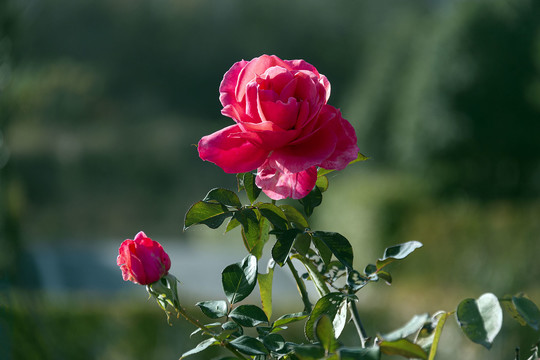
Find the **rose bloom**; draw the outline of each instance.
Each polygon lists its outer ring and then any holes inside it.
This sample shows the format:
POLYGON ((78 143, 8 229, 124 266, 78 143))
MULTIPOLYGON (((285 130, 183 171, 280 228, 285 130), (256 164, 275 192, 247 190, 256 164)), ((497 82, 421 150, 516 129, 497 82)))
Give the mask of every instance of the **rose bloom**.
POLYGON ((317 167, 340 170, 357 157, 358 151, 356 134, 350 123, 342 117, 340 111, 327 103, 330 93, 330 84, 326 77, 318 72, 316 68, 303 60, 283 60, 275 56, 264 55, 249 61, 243 60, 234 64, 225 74, 220 86, 220 100, 223 106, 222 114, 233 119, 235 124, 204 137, 199 141, 198 148, 200 158, 214 163, 228 173, 242 173, 257 169, 256 184, 273 200, 288 198, 299 199, 304 197, 314 188, 317 177, 317 167))
POLYGON ((141 231, 137 234, 133 240, 129 239, 125 240, 121 245, 119 249, 119 254, 117 258, 117 265, 121 268, 124 281, 131 281, 137 284, 146 285, 153 283, 159 280, 164 276, 168 274, 171 264, 170 258, 159 243, 147 237, 145 233, 141 231))

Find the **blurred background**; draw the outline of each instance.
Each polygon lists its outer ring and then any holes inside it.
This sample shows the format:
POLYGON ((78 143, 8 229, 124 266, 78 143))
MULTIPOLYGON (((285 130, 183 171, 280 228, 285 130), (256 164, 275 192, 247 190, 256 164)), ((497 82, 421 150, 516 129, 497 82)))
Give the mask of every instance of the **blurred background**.
MULTIPOLYGON (((163 314, 142 287, 123 282, 115 262, 119 244, 142 230, 163 244, 173 260, 172 272, 181 280, 181 301, 203 319, 192 303, 222 298, 220 270, 246 256, 238 234, 194 228, 182 233, 183 216, 191 204, 199 200, 213 187, 235 188, 235 177, 198 158, 195 145, 201 137, 233 122, 220 114, 218 87, 223 75, 234 62, 267 53, 286 59, 304 58, 329 78, 333 88, 330 101, 356 128, 360 150, 371 159, 333 175, 322 205, 310 219, 314 229, 342 232, 355 247, 355 266, 360 269, 381 256, 385 247, 411 240, 421 241, 425 247, 389 269, 394 277, 394 285, 374 284, 359 292, 359 307, 369 334, 384 333, 402 325, 415 314, 455 309, 462 299, 493 291, 498 297, 523 291, 540 305, 540 1, 529 0, 310 1, 128 0, 0 0, 0 359, 175 359, 200 341, 186 336, 194 329, 181 319, 168 326, 163 314)), ((514 348, 520 346, 524 359, 540 333, 518 325, 505 315, 504 327, 491 352, 466 340, 453 320, 446 324, 438 359, 514 359, 514 348)), ((293 281, 284 270, 276 270, 275 315, 302 310, 293 281)), ((356 345, 354 334, 344 333, 343 342, 356 345)), ((208 352, 197 358, 208 359, 219 354, 208 352)))

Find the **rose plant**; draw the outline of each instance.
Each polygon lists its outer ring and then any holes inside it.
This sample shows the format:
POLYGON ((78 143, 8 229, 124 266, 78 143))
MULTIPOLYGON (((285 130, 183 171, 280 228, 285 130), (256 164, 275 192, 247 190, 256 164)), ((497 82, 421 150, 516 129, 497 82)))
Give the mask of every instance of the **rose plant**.
MULTIPOLYGON (((540 309, 524 295, 498 297, 490 293, 463 300, 455 310, 417 315, 401 328, 385 334, 365 330, 356 304, 359 291, 369 284, 382 280, 391 285, 390 264, 404 259, 423 245, 416 240, 388 247, 380 258, 358 271, 354 266, 352 246, 346 238, 337 232, 314 230, 308 218, 321 203, 329 182, 326 174, 367 158, 358 152, 355 130, 336 108, 327 104, 330 93, 330 83, 314 66, 302 60, 282 60, 276 56, 263 55, 250 61, 237 61, 225 75, 220 87, 220 100, 224 107, 221 113, 235 120, 234 124, 201 139, 197 148, 201 159, 215 163, 226 172, 237 174, 238 192, 245 191, 249 203, 243 204, 236 191, 220 188, 211 189, 204 198, 191 206, 184 219, 184 229, 197 225, 205 225, 215 230, 227 220, 225 232, 239 227, 242 240, 248 253, 242 260, 226 267, 221 274, 224 299, 203 301, 196 304, 211 322, 203 325, 183 308, 178 297, 176 278, 169 274, 170 260, 160 245, 141 232, 132 240, 126 240, 120 247, 117 261, 125 279, 147 286, 148 291, 169 316, 173 311, 190 321, 204 338, 191 350, 183 354, 181 358, 203 351, 212 346, 223 346, 233 355, 221 359, 285 359, 295 360, 328 359, 336 360, 379 359, 386 354, 418 359, 434 359, 437 352, 440 335, 448 317, 453 314, 465 335, 474 342, 490 348, 502 325, 502 308, 508 310, 514 319, 538 331, 540 326, 540 309), (303 307, 301 312, 274 316, 272 305, 272 285, 274 271, 286 267, 295 279, 303 307), (304 340, 298 343, 286 339, 283 330, 295 322, 303 322, 304 340), (358 343, 344 344, 338 339, 350 320, 358 335, 358 343), (261 269, 259 262, 271 237, 275 237, 268 264, 261 269), (258 285, 260 294, 260 305, 242 303, 258 285), (275 202, 286 198, 298 200, 298 206, 275 202), (307 283, 315 289, 316 300, 307 293, 307 283), (270 202, 258 201, 261 190, 270 198, 270 202), (293 261, 306 269, 301 276, 293 261)), ((537 348, 529 359, 538 357, 537 348)))

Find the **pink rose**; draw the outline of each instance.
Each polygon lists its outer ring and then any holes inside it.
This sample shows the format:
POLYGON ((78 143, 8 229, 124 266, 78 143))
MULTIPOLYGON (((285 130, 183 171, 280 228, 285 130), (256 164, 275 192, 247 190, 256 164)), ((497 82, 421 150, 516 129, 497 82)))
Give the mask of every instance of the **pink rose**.
POLYGON ((269 197, 276 200, 290 197, 296 200, 305 197, 314 187, 317 176, 316 167, 340 170, 359 155, 355 130, 348 121, 342 118, 340 111, 327 103, 330 93, 330 84, 325 76, 319 73, 314 66, 302 60, 282 60, 276 56, 263 55, 248 62, 243 60, 234 64, 224 76, 220 86, 220 100, 223 106, 222 113, 231 118, 237 123, 200 139, 198 149, 201 159, 215 163, 227 173, 239 173, 257 170, 256 183, 269 197))
POLYGON ((124 281, 131 281, 137 284, 146 285, 153 283, 159 280, 164 276, 168 274, 171 264, 170 258, 159 243, 147 237, 145 233, 141 231, 137 234, 133 240, 128 239, 123 242, 119 249, 119 254, 117 258, 117 265, 121 268, 124 281))

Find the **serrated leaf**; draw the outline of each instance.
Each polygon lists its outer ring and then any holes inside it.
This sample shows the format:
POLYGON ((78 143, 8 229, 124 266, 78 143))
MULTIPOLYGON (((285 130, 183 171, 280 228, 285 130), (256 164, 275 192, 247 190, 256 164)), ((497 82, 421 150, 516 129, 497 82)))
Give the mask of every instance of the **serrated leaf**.
POLYGON ((290 205, 280 205, 279 207, 283 212, 286 216, 288 221, 292 223, 302 230, 309 227, 307 220, 305 218, 297 209, 290 205))
POLYGON ((352 247, 348 240, 345 237, 338 233, 332 232, 328 232, 316 231, 311 233, 313 239, 317 239, 323 242, 330 250, 339 261, 348 268, 352 270, 353 260, 353 252, 352 247))
POLYGON ((532 328, 537 331, 539 330, 540 320, 540 311, 534 302, 527 298, 523 296, 512 296, 512 302, 517 312, 526 324, 527 324, 532 328))
POLYGON ((338 351, 340 360, 379 360, 381 356, 380 355, 380 351, 379 347, 375 345, 375 346, 367 348, 343 348, 338 351))
POLYGON ((184 230, 188 229, 191 225, 204 224, 213 229, 218 228, 226 218, 234 215, 224 205, 217 203, 208 203, 203 201, 199 201, 191 206, 186 215, 184 221, 184 230))
POLYGON ((247 327, 254 327, 262 323, 268 323, 268 319, 266 315, 262 309, 254 305, 240 305, 232 310, 229 314, 229 317, 242 326, 247 327))
POLYGON ((289 254, 293 246, 294 241, 297 235, 301 233, 301 231, 297 229, 293 228, 279 233, 275 244, 272 249, 272 257, 276 263, 277 263, 281 266, 283 266, 289 257, 289 254))
POLYGON ((180 358, 180 359, 184 359, 186 357, 200 352, 204 350, 213 345, 215 345, 219 344, 219 340, 218 342, 215 338, 210 338, 201 342, 194 348, 184 353, 180 358))
POLYGON ((406 324, 402 327, 390 333, 381 336, 384 340, 390 342, 395 341, 399 339, 407 337, 418 332, 424 325, 429 319, 429 315, 426 313, 420 315, 416 315, 406 324))
MULTIPOLYGON (((369 158, 364 155, 360 153, 359 152, 357 158, 351 161, 347 166, 348 166, 357 162, 368 160, 369 158)), ((325 175, 334 171, 336 170, 332 169, 329 169, 319 168, 317 174, 318 177, 325 176, 325 175)))
POLYGON ((255 338, 245 335, 243 335, 231 341, 232 342, 228 343, 241 352, 248 355, 265 355, 269 353, 269 352, 266 348, 263 343, 255 338))
POLYGON ((262 307, 268 319, 270 319, 272 314, 272 295, 273 277, 275 262, 271 259, 268 264, 268 270, 266 274, 259 273, 257 276, 258 281, 261 300, 262 307))
POLYGON ((196 303, 204 314, 210 318, 217 319, 227 315, 228 308, 227 303, 223 300, 216 301, 204 301, 196 303))
POLYGON ((220 188, 211 189, 203 200, 205 202, 216 202, 226 206, 229 206, 238 208, 242 207, 240 200, 237 195, 237 194, 232 191, 226 189, 220 188))
POLYGON ((305 213, 308 217, 312 215, 314 208, 318 206, 322 203, 322 198, 323 198, 321 190, 317 187, 314 187, 314 188, 308 195, 298 201, 303 205, 304 211, 305 213))
POLYGON ((403 259, 417 249, 423 246, 423 244, 417 241, 412 241, 389 247, 385 251, 383 257, 377 261, 376 265, 378 269, 380 269, 394 261, 403 259))
POLYGON ((289 227, 287 218, 285 214, 282 209, 277 206, 273 204, 265 203, 261 203, 256 205, 257 210, 258 209, 262 216, 268 219, 275 229, 281 230, 285 230, 289 227))
POLYGON ((462 330, 469 339, 474 342, 482 345, 488 349, 490 349, 493 341, 500 330, 502 325, 502 310, 496 296, 490 293, 485 293, 477 299, 465 299, 459 304, 456 313, 458 322, 462 330))
POLYGON ((335 335, 333 326, 332 322, 328 316, 323 314, 315 323, 315 333, 316 337, 319 342, 324 348, 326 353, 333 353, 336 349, 338 347, 338 343, 335 335))
POLYGON ((383 341, 379 343, 379 347, 381 352, 389 355, 398 355, 403 356, 409 358, 415 358, 427 360, 427 353, 419 346, 413 343, 406 339, 398 339, 400 340, 390 342, 388 341, 383 341))
POLYGON ((300 321, 308 317, 309 314, 303 312, 299 312, 297 313, 293 313, 284 315, 274 321, 273 326, 273 328, 281 327, 282 326, 291 323, 295 322, 300 321))
POLYGON ((332 321, 336 335, 341 333, 344 325, 341 318, 338 318, 338 327, 336 327, 334 320, 343 303, 347 301, 347 296, 339 292, 332 292, 320 298, 315 305, 305 325, 305 334, 308 339, 312 341, 315 340, 314 325, 321 315, 327 315, 332 321))
POLYGON ((232 304, 234 304, 246 298, 253 290, 255 286, 257 277, 257 261, 256 257, 252 255, 247 255, 240 263, 236 263, 228 266, 222 271, 222 283, 224 291, 228 301, 232 304))
POLYGON ((283 337, 281 335, 277 334, 268 334, 262 339, 263 343, 268 350, 276 352, 282 350, 285 345, 285 341, 283 337))

